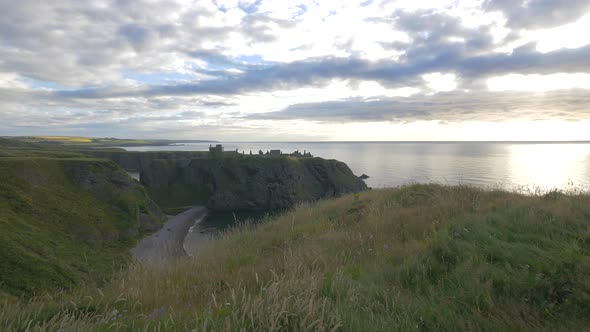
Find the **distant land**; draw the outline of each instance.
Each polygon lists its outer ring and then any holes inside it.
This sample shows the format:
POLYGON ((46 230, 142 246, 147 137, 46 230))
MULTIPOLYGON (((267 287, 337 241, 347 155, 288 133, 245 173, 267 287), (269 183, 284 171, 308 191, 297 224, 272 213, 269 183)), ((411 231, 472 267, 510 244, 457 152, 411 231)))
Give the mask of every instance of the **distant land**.
POLYGON ((80 137, 82 136, 2 136, 2 138, 11 139, 32 143, 51 144, 64 145, 106 147, 129 146, 156 146, 169 145, 183 143, 213 143, 218 142, 213 140, 181 140, 159 139, 130 139, 108 138, 80 137))

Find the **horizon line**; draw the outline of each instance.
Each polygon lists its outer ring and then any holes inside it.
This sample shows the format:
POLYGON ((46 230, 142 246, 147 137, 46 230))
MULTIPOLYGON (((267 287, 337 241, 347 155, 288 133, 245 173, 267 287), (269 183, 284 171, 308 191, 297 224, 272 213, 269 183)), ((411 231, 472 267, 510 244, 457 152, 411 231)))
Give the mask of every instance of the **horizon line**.
POLYGON ((379 140, 375 141, 369 140, 295 140, 275 140, 226 140, 204 139, 186 138, 182 139, 164 138, 149 138, 141 137, 125 138, 102 136, 88 136, 66 135, 59 135, 20 135, 16 136, 10 135, 4 136, 0 136, 2 138, 34 138, 53 137, 76 138, 103 139, 133 140, 167 141, 180 143, 185 142, 196 142, 211 143, 215 142, 222 143, 306 143, 590 143, 590 139, 582 140, 389 140, 379 140))

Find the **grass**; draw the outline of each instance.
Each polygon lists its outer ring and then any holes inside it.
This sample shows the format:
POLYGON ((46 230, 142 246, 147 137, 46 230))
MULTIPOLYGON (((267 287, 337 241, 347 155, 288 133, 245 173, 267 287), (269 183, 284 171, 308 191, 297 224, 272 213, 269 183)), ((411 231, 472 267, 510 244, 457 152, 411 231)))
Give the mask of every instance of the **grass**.
POLYGON ((83 283, 101 283, 128 262, 130 257, 128 251, 139 237, 141 231, 138 222, 138 211, 153 213, 152 204, 143 189, 127 177, 125 173, 112 162, 98 159, 33 157, 0 157, 0 252, 0 295, 22 297, 79 286, 83 283))
POLYGON ((338 330, 352 331, 561 330, 586 330, 590 322, 590 195, 583 193, 565 194, 557 191, 532 196, 493 190, 433 185, 414 185, 397 189, 375 190, 304 206, 260 224, 237 227, 205 245, 198 256, 181 259, 159 266, 132 266, 103 289, 86 288, 32 300, 5 302, 0 309, 0 330, 48 329, 109 330, 338 330))

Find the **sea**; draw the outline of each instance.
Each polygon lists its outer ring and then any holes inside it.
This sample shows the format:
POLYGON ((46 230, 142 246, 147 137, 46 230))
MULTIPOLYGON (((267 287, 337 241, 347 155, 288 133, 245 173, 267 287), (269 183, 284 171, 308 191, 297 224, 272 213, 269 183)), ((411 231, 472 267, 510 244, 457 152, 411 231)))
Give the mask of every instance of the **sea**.
MULTIPOLYGON (((310 152, 313 156, 344 161, 358 177, 364 173, 370 177, 364 181, 372 188, 396 187, 417 183, 435 183, 449 185, 466 185, 494 189, 498 188, 526 193, 535 193, 553 190, 573 190, 590 191, 590 142, 396 142, 220 142, 226 151, 235 150, 247 154, 274 149, 279 149, 286 153, 297 151, 310 152)), ((149 146, 123 147, 130 151, 207 151, 211 143, 179 143, 168 146, 149 146)))

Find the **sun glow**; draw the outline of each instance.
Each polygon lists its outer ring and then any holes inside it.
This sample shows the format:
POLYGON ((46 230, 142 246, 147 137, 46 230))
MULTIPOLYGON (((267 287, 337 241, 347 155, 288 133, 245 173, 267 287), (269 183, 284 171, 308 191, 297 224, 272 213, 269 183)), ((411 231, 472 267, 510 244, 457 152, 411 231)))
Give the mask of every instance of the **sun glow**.
POLYGON ((435 92, 445 92, 454 90, 457 87, 456 76, 454 73, 445 74, 438 72, 426 74, 421 77, 425 80, 428 87, 435 92))
POLYGON ((562 48, 576 48, 581 47, 590 43, 590 34, 582 32, 585 31, 590 31, 590 13, 575 22, 550 29, 537 30, 524 33, 525 38, 529 38, 537 41, 536 50, 543 53, 550 52, 562 48))

